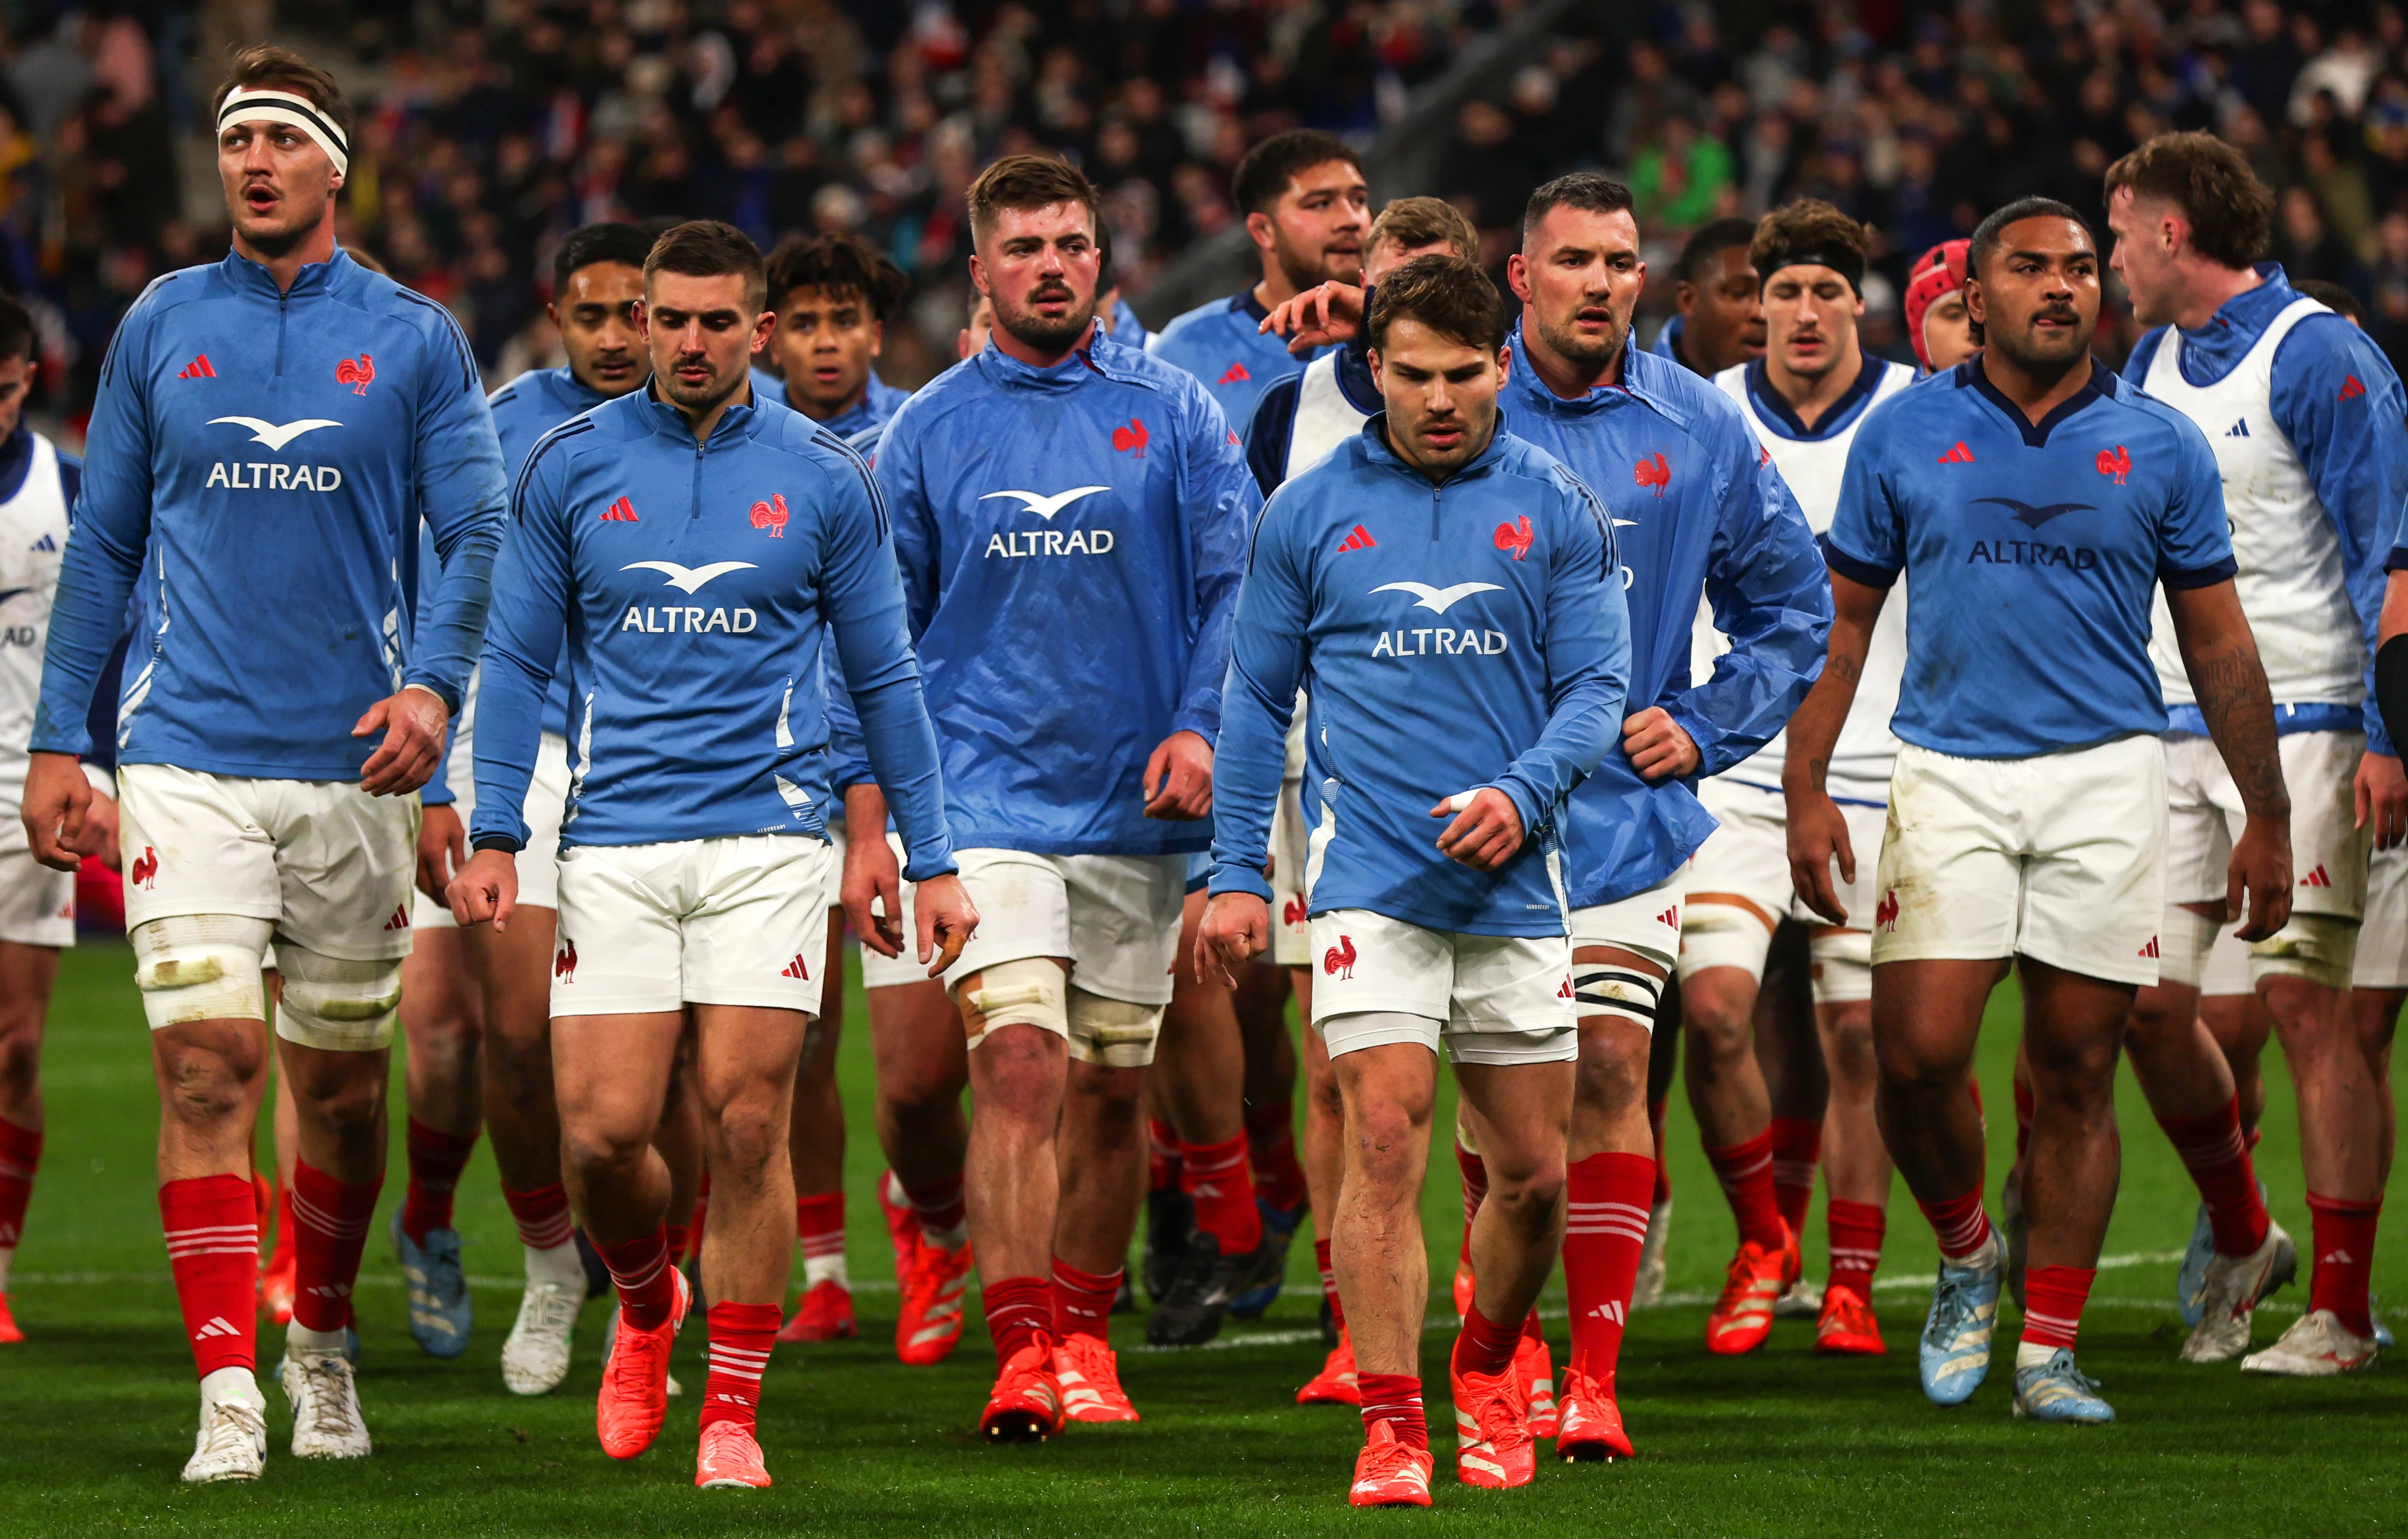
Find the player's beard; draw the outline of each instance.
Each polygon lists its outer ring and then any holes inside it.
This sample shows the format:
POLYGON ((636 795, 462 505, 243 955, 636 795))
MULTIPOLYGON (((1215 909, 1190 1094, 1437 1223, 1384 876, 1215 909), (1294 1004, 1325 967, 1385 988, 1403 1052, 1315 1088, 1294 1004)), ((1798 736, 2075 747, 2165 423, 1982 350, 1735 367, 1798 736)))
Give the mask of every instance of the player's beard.
POLYGON ((1298 292, 1315 288, 1328 280, 1358 285, 1363 282, 1362 250, 1340 251, 1326 248, 1312 252, 1297 250, 1282 242, 1275 247, 1275 258, 1289 287, 1298 292))
POLYGON ((701 416, 709 413, 733 395, 749 378, 749 371, 740 365, 731 369, 718 364, 714 360, 714 371, 707 382, 699 388, 686 386, 678 378, 673 366, 670 372, 654 374, 662 392, 672 405, 686 412, 701 416))
POLYGON ((2071 306, 2048 306, 2035 310, 2019 328, 2011 329, 1993 323, 1985 327, 1985 346, 2018 369, 2034 378, 2058 378, 2087 362, 2096 329, 2096 317, 2084 326, 2079 311, 2071 306), (2074 330, 2062 334, 2063 341, 2044 341, 2032 335, 2032 323, 2044 315, 2074 321, 2074 330))
POLYGON ((1095 315, 1095 296, 1089 293, 1082 304, 1076 292, 1066 283, 1048 281, 1030 292, 1027 310, 995 301, 995 323, 1022 344, 1039 353, 1054 354, 1068 351, 1091 333, 1095 315), (1033 308, 1039 300, 1067 295, 1073 303, 1060 321, 1050 321, 1033 308))
POLYGON ((1611 305, 1584 303, 1566 318, 1566 323, 1559 325, 1533 306, 1528 312, 1536 315, 1541 337, 1557 357, 1584 367, 1602 367, 1619 354, 1627 339, 1631 317, 1627 313, 1616 317, 1611 305), (1590 310, 1604 310, 1611 330, 1598 337, 1584 335, 1570 324, 1590 310))

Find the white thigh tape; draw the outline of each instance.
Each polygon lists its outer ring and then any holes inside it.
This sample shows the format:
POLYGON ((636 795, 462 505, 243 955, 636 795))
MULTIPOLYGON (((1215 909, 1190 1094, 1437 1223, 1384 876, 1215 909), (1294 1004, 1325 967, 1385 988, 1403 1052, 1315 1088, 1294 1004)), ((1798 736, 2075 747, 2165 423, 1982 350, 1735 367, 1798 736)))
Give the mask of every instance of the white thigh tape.
POLYGON ((136 926, 128 936, 137 961, 136 983, 151 1030, 201 1019, 265 1019, 262 962, 274 929, 267 919, 222 915, 190 915, 161 918, 136 926))
POLYGON ((390 1045, 400 996, 401 960, 355 960, 331 958, 290 943, 278 943, 275 956, 285 981, 278 1012, 277 1035, 305 1046, 334 1051, 374 1051, 390 1045))

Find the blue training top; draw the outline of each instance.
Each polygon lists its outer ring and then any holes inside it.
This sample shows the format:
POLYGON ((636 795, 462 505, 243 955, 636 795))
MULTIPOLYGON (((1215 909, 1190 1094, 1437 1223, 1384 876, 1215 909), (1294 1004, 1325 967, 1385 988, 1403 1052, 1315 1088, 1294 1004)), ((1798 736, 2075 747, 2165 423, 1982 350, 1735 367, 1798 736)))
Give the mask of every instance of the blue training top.
POLYGON ((2189 420, 2093 362, 2088 384, 2035 425, 1985 377, 1980 355, 1880 402, 1867 417, 1853 448, 1826 549, 1833 572, 1884 589, 1904 569, 1913 587, 1905 675, 1893 729, 1901 740, 1945 754, 1982 759, 2028 757, 2166 729, 2168 718, 2148 648, 2154 585, 2191 589, 2230 579, 2235 571, 2217 467, 2205 440, 2189 420))
POLYGON ((1189 373, 1201 382, 1234 429, 1250 423, 1260 393, 1275 381, 1301 372, 1309 361, 1289 355, 1286 337, 1260 333, 1257 328, 1268 313, 1249 287, 1225 300, 1215 300, 1175 318, 1143 344, 1147 352, 1189 373))

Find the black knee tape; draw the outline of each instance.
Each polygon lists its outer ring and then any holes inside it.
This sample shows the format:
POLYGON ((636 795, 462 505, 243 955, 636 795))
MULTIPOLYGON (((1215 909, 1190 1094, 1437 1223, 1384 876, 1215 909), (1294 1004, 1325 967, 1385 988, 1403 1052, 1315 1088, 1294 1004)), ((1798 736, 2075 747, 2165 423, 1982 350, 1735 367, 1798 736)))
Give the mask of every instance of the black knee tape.
POLYGON ((1573 975, 1574 995, 1580 1017, 1607 1013, 1624 1016, 1652 1029, 1665 980, 1631 968, 1575 964, 1573 975))

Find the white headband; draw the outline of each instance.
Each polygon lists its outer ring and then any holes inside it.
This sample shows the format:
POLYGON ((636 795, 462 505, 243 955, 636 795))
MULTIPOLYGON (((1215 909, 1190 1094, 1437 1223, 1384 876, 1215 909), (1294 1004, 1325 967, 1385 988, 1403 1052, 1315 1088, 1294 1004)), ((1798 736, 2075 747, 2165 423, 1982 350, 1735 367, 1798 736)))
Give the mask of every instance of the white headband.
POLYGON ((338 174, 348 175, 348 145, 340 129, 314 102, 297 93, 267 89, 243 89, 228 98, 221 110, 217 132, 222 135, 234 123, 249 121, 268 121, 298 128, 324 150, 338 174))

